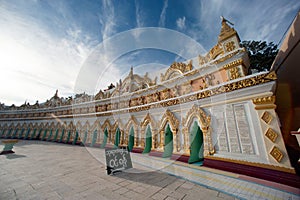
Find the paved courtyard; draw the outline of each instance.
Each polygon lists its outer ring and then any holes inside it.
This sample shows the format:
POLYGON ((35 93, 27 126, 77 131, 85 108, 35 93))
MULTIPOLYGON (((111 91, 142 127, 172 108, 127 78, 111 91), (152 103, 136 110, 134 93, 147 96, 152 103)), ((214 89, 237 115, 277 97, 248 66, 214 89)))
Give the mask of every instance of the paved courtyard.
MULTIPOLYGON (((193 199, 300 199, 300 191, 299 189, 286 186, 209 168, 177 162, 165 159, 139 154, 131 154, 133 162, 133 169, 112 176, 106 174, 105 165, 104 149, 77 146, 39 141, 19 141, 14 148, 15 154, 0 155, 0 199, 112 199, 164 199, 168 200, 177 199, 182 199, 186 200, 193 199)), ((3 150, 3 144, 0 144, 0 150, 3 150)))

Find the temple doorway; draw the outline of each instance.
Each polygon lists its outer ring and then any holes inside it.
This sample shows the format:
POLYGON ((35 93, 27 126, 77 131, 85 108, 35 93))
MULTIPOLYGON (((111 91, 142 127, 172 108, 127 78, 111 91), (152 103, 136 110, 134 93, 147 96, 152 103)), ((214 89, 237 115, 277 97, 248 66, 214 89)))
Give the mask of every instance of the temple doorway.
POLYGON ((108 132, 107 128, 105 128, 104 132, 103 143, 101 144, 101 148, 105 148, 106 144, 107 144, 108 132))
POLYGON ((190 144, 190 157, 188 161, 188 163, 194 163, 203 160, 203 133, 200 128, 196 120, 194 122, 191 128, 189 136, 190 144))
POLYGON ((150 126, 148 125, 146 129, 145 140, 145 148, 143 152, 144 153, 149 153, 151 151, 152 143, 152 132, 150 126))
POLYGON ((173 134, 172 132, 169 124, 168 123, 165 129, 164 136, 165 136, 164 139, 164 152, 162 156, 162 157, 166 158, 167 157, 171 157, 173 152, 173 134))
POLYGON ((114 144, 117 148, 119 145, 120 141, 120 137, 121 133, 119 128, 116 129, 115 138, 115 142, 114 144))
POLYGON ((134 144, 134 129, 132 125, 129 132, 128 147, 128 151, 131 152, 133 148, 134 144))

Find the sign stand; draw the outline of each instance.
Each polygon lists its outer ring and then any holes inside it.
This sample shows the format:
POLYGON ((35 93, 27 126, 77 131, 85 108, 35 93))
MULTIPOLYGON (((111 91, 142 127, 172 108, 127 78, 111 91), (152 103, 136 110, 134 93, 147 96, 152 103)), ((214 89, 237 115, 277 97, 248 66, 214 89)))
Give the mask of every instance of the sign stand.
POLYGON ((127 149, 105 149, 106 161, 107 169, 106 167, 107 173, 108 175, 113 174, 118 172, 122 172, 122 170, 126 170, 127 169, 132 168, 132 162, 130 156, 130 154, 127 149))

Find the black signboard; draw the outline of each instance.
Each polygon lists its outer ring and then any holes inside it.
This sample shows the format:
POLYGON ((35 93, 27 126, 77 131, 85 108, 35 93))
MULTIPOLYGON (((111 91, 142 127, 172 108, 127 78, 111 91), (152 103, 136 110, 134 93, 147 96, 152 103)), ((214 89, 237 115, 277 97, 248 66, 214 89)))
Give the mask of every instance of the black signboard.
POLYGON ((130 156, 130 154, 127 149, 105 149, 106 160, 107 170, 107 174, 110 174, 115 172, 120 171, 127 169, 132 168, 132 164, 130 156))

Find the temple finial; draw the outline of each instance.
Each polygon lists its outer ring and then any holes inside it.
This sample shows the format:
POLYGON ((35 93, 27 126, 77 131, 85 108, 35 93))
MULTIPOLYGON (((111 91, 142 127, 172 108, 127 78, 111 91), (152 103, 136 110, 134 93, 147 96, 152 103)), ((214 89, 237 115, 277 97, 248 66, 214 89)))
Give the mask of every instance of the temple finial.
POLYGON ((224 40, 236 34, 237 34, 233 27, 230 27, 234 25, 234 24, 229 21, 222 16, 221 15, 222 24, 221 29, 218 40, 219 42, 224 40))

